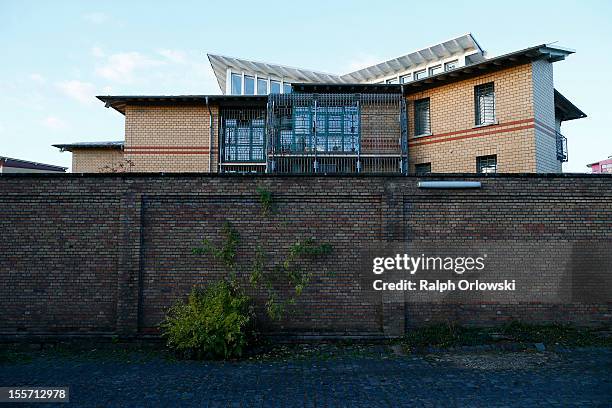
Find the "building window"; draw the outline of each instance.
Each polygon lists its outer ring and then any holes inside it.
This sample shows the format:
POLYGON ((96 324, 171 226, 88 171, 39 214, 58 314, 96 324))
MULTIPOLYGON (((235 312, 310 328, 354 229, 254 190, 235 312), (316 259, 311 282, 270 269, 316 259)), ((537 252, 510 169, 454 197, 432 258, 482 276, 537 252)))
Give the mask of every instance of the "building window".
POLYGON ((292 91, 292 89, 291 84, 287 83, 283 83, 283 93, 291 93, 292 91))
POLYGON ((497 155, 488 155, 486 156, 480 156, 476 158, 477 173, 497 173, 497 155))
POLYGON ((475 103, 475 125, 483 125, 494 124, 496 121, 495 94, 494 89, 494 83, 492 82, 476 86, 474 91, 475 103))
POLYGON ((270 93, 281 93, 281 86, 280 82, 272 80, 271 82, 270 80, 270 93))
POLYGON ((421 175, 430 174, 431 172, 431 164, 429 161, 428 163, 424 163, 416 164, 415 167, 415 171, 416 175, 421 175))
POLYGON ((227 116, 240 116, 242 119, 224 118, 222 122, 223 126, 223 162, 260 162, 265 161, 264 147, 265 145, 265 113, 243 112, 238 112, 227 116))
POLYGON ((422 79, 426 77, 427 77, 427 71, 425 70, 422 70, 414 72, 414 79, 417 80, 422 79))
POLYGON ((267 90, 267 79, 259 78, 257 80, 257 94, 260 95, 265 95, 268 93, 267 90))
POLYGON ((431 133, 430 117, 430 98, 414 101, 414 110, 415 132, 415 136, 425 135, 431 133))
POLYGON ((405 74, 407 75, 400 76, 400 83, 402 83, 402 84, 410 82, 411 78, 411 74, 405 74))
POLYGON ((231 94, 236 95, 241 95, 242 93, 242 75, 240 74, 232 73, 231 76, 231 94))
POLYGON ((444 65, 444 69, 445 71, 449 71, 453 69, 457 68, 458 64, 458 60, 455 60, 447 62, 444 65))
POLYGON ((255 81, 254 77, 250 76, 245 76, 244 79, 244 94, 247 95, 253 95, 255 92, 255 81))
POLYGON ((430 67, 429 70, 429 76, 432 76, 438 74, 442 72, 442 65, 435 65, 437 66, 430 67))
POLYGON ((393 78, 386 80, 386 84, 397 84, 399 83, 397 78, 393 78))

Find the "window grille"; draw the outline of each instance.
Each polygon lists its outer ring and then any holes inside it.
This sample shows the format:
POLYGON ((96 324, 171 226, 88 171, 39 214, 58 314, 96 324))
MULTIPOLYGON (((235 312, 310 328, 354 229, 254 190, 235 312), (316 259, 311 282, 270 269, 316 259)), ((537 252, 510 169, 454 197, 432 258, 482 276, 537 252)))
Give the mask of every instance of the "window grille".
POLYGON ((430 116, 430 98, 414 101, 414 109, 415 131, 415 135, 420 135, 427 134, 431 133, 430 116))
POLYGON ((486 156, 480 156, 476 158, 477 173, 497 173, 497 155, 488 155, 486 156))
POLYGON ((495 99, 494 82, 489 83, 476 86, 474 91, 475 99, 475 125, 481 125, 494 124, 496 121, 496 114, 495 99))
POLYGON ((224 162, 242 163, 265 162, 265 125, 266 111, 263 109, 224 109, 221 113, 221 120, 222 160, 224 162))

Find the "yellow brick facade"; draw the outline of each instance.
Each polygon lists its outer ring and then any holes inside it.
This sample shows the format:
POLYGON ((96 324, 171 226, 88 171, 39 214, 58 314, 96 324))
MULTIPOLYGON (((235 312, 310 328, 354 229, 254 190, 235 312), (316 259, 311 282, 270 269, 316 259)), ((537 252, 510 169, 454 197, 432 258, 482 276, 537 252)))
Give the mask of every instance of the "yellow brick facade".
POLYGON ((213 118, 213 144, 211 150, 210 141, 210 117, 208 108, 204 105, 192 106, 180 106, 126 106, 125 113, 125 158, 131 161, 134 165, 131 171, 142 172, 215 172, 217 168, 218 147, 217 149, 218 130, 216 125, 218 118, 218 109, 215 105, 210 107, 213 118))
MULTIPOLYGON (((548 122, 548 115, 538 114, 537 108, 550 98, 546 92, 539 91, 539 99, 534 97, 534 83, 539 83, 545 91, 552 91, 552 68, 545 62, 550 81, 538 81, 538 71, 534 74, 533 64, 529 63, 410 94, 406 98, 409 140, 409 172, 415 172, 416 164, 431 163, 431 171, 435 173, 474 173, 478 156, 497 155, 497 173, 553 171, 562 167, 549 147, 550 141, 542 136, 538 145, 538 122, 548 122), (475 127, 474 86, 494 82, 497 124, 475 127), (424 136, 414 134, 414 100, 430 98, 431 133, 424 136)), ((125 151, 92 149, 75 152, 73 156, 73 171, 96 172, 119 166, 119 171, 143 172, 218 172, 219 106, 209 106, 212 117, 212 146, 209 108, 203 104, 163 106, 129 105, 125 106, 125 151)), ((381 111, 363 108, 361 113, 362 153, 389 153, 397 151, 400 131, 396 112, 387 112, 388 119, 381 121, 381 111), (375 127, 385 125, 380 130, 375 127)))
POLYGON ((118 149, 98 148, 87 148, 83 149, 74 149, 72 152, 72 173, 91 173, 114 172, 124 172, 129 171, 130 165, 124 158, 122 151, 118 149))
POLYGON ((409 119, 409 155, 410 171, 414 173, 416 164, 431 163, 432 172, 445 173, 460 172, 472 173, 476 171, 476 156, 497 155, 497 172, 536 172, 534 124, 534 108, 531 64, 525 64, 471 79, 441 86, 407 96, 407 111, 409 119), (494 82, 497 124, 479 127, 475 125, 474 86, 494 82), (423 98, 430 98, 431 135, 414 137, 414 101, 423 98))

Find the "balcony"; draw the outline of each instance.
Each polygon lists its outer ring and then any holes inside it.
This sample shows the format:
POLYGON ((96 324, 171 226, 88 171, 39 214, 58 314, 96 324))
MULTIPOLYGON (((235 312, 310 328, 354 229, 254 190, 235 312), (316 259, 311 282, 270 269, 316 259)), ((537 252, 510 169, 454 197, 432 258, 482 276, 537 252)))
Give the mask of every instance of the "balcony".
POLYGON ((405 99, 399 94, 327 94, 293 93, 269 95, 266 108, 238 109, 225 109, 221 111, 220 142, 220 168, 222 172, 262 172, 283 174, 382 173, 406 174, 407 170, 407 129, 405 99))
POLYGON ((560 133, 561 132, 556 132, 556 152, 557 160, 561 161, 562 162, 566 162, 568 161, 567 138, 560 133))

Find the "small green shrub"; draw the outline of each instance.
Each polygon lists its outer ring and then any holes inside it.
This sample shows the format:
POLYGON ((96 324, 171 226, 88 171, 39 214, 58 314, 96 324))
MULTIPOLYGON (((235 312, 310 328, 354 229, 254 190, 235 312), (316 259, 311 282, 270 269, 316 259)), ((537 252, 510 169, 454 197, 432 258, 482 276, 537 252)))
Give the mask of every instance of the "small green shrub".
POLYGON ((179 302, 169 309, 165 320, 161 325, 162 332, 167 341, 167 345, 184 357, 200 359, 204 358, 225 359, 240 357, 248 343, 250 334, 250 328, 254 318, 250 298, 241 292, 236 285, 225 281, 221 281, 205 289, 198 287, 193 288, 186 302, 179 302))
POLYGON ((267 216, 272 214, 273 210, 273 198, 271 192, 262 187, 258 187, 256 190, 259 195, 259 197, 261 208, 262 215, 267 216))

